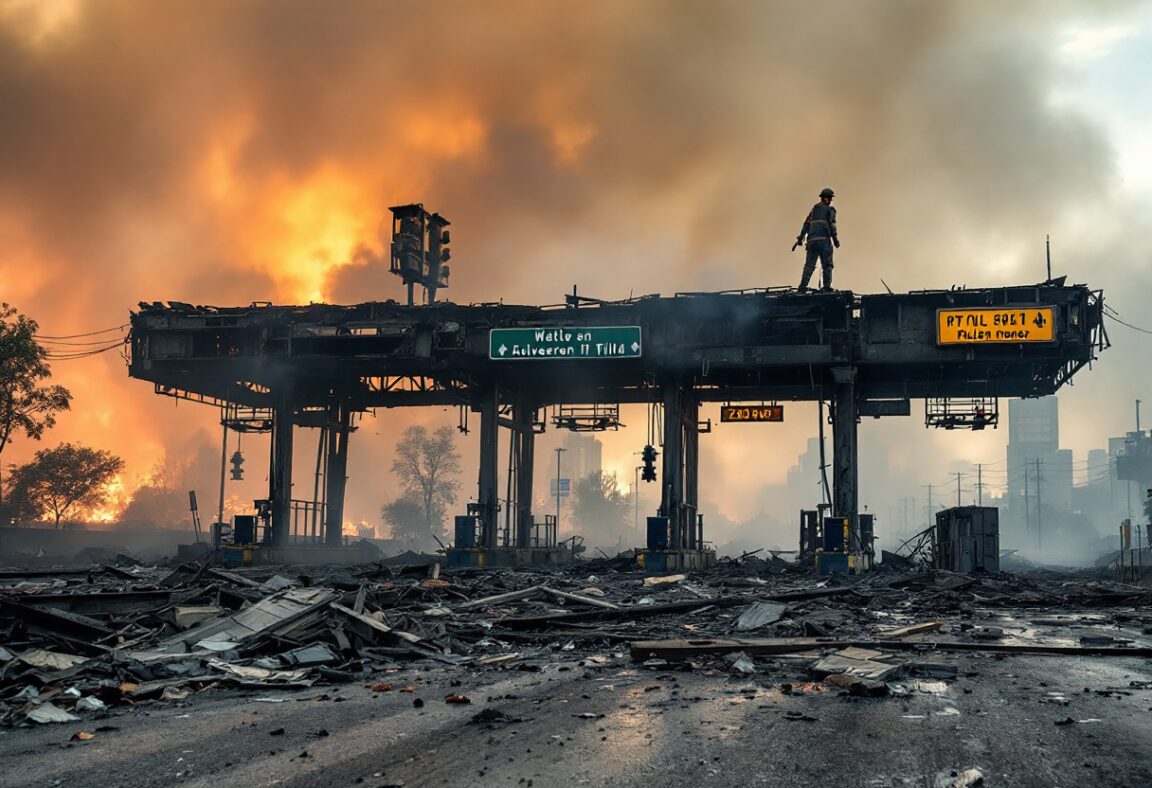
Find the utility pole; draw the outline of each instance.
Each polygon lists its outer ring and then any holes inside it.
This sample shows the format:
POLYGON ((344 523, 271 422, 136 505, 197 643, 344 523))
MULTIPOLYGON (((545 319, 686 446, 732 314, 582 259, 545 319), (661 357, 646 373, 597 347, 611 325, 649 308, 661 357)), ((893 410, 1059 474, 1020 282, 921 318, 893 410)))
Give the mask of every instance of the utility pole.
POLYGON ((932 491, 933 485, 925 485, 928 490, 928 501, 927 508, 928 516, 927 518, 928 522, 927 524, 930 528, 934 523, 934 514, 932 506, 932 491))
POLYGON ((1025 458, 1024 471, 1024 488, 1026 531, 1031 530, 1031 519, 1029 505, 1029 491, 1028 487, 1029 471, 1027 461, 1025 458))
POLYGON ((977 465, 978 470, 977 491, 977 505, 982 507, 982 463, 977 465))
POLYGON ((958 508, 962 505, 961 498, 961 473, 957 471, 956 475, 957 493, 956 504, 958 508))
POLYGON ((1035 464, 1036 494, 1037 501, 1036 505, 1037 511, 1037 545, 1038 549, 1042 549, 1042 522, 1041 499, 1041 483, 1042 479, 1040 470, 1041 460, 1036 457, 1035 464))
POLYGON ((1050 246, 1050 235, 1046 235, 1046 251, 1047 273, 1047 281, 1052 281, 1052 276, 1051 251, 1050 246))

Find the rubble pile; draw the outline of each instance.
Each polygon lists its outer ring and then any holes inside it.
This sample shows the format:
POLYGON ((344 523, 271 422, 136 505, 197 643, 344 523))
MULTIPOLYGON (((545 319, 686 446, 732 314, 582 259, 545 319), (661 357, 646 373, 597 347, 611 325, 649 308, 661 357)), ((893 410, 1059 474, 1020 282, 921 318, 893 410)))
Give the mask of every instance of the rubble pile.
POLYGON ((1145 614, 1152 592, 1139 587, 1052 573, 976 575, 880 569, 857 577, 815 578, 784 562, 745 556, 700 573, 653 577, 635 569, 629 557, 583 561, 565 567, 444 571, 437 558, 409 555, 404 562, 381 561, 356 567, 268 567, 223 569, 207 562, 170 568, 143 565, 127 557, 81 570, 0 571, 0 721, 6 726, 75 721, 144 702, 184 703, 199 693, 285 691, 354 681, 376 686, 399 668, 539 671, 560 661, 576 661, 590 672, 632 660, 654 670, 714 670, 737 678, 783 669, 788 689, 809 681, 852 697, 885 697, 903 676, 946 681, 957 675, 946 654, 967 650, 1022 652, 1151 655, 1152 614, 1145 614))

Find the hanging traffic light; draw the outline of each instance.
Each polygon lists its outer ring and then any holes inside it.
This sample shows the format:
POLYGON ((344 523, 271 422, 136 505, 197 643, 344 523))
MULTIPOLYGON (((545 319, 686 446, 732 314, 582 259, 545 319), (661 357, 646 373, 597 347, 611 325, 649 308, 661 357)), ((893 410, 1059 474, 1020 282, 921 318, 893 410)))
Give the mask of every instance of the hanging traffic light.
POLYGON ((644 447, 641 453, 643 464, 641 475, 642 480, 646 482, 653 482, 657 479, 655 464, 658 454, 653 446, 649 444, 644 447))
POLYGON ((447 264, 451 257, 451 251, 448 246, 451 240, 450 232, 445 228, 451 223, 438 213, 433 213, 428 218, 427 279, 425 283, 428 288, 430 302, 435 299, 435 289, 448 287, 448 279, 450 275, 450 269, 447 264))
POLYGON ((230 461, 232 466, 231 471, 231 480, 243 480, 244 476, 243 465, 245 460, 241 452, 237 449, 231 457, 230 461))

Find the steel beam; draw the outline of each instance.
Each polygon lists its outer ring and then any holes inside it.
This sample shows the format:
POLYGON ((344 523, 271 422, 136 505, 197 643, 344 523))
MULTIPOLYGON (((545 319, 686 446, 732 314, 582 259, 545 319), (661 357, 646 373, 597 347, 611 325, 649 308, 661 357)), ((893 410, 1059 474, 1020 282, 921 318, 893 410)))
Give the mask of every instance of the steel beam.
POLYGON ((531 542, 533 521, 532 506, 535 432, 533 426, 537 409, 526 398, 522 397, 514 403, 512 418, 514 427, 511 433, 511 439, 515 455, 516 469, 515 492, 515 546, 519 548, 528 548, 531 542))
POLYGON ((669 518, 670 536, 670 548, 676 550, 685 548, 685 535, 683 511, 684 494, 683 489, 684 474, 683 409, 683 385, 677 380, 670 380, 664 384, 663 391, 664 442, 663 451, 661 512, 669 518))
POLYGON ((686 393, 682 420, 684 440, 684 460, 685 464, 684 477, 685 527, 686 533, 685 548, 690 549, 701 549, 699 530, 697 526, 698 519, 699 437, 699 403, 690 393, 686 393))
POLYGON ((856 393, 856 369, 851 366, 833 369, 835 384, 832 412, 833 444, 834 449, 833 464, 833 516, 849 517, 851 533, 851 549, 858 552, 860 545, 858 530, 858 474, 857 455, 858 405, 856 393))
POLYGON ((481 545, 487 549, 497 548, 498 472, 498 415, 499 393, 495 384, 490 384, 482 390, 480 404, 480 449, 477 498, 481 525, 481 545))
POLYGON ((274 409, 274 419, 270 481, 271 519, 271 544, 281 546, 288 544, 291 530, 291 503, 293 436, 293 405, 286 392, 278 401, 274 409))
POLYGON ((329 433, 325 477, 326 486, 325 543, 330 546, 339 546, 344 538, 342 532, 347 476, 348 445, 351 429, 351 413, 346 403, 336 402, 331 407, 329 415, 330 421, 326 428, 329 433))

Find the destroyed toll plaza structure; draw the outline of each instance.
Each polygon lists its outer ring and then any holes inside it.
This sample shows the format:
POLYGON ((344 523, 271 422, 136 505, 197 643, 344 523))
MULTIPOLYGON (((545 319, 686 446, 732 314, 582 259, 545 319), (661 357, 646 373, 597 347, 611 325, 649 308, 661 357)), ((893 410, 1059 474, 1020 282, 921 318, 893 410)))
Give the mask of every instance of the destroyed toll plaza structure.
POLYGON ((861 553, 857 482, 857 431, 860 418, 912 415, 912 400, 924 399, 927 426, 979 429, 998 423, 997 398, 1050 395, 1105 348, 1101 293, 1057 279, 1037 285, 862 295, 844 291, 804 295, 788 289, 675 294, 609 302, 575 295, 556 307, 442 303, 403 305, 390 301, 348 305, 213 307, 170 302, 143 303, 132 316, 130 376, 154 383, 157 393, 215 405, 229 428, 272 431, 272 463, 264 542, 273 548, 308 539, 340 544, 349 435, 354 414, 376 408, 459 405, 479 414, 479 486, 467 520, 457 522, 457 548, 475 543, 469 555, 474 564, 538 561, 555 549, 555 528, 539 527, 532 508, 534 436, 545 428, 544 409, 555 407, 557 426, 592 429, 616 426, 620 403, 646 403, 662 411, 659 517, 668 518, 665 532, 649 539, 655 568, 692 568, 711 561, 697 509, 701 404, 828 402, 833 440, 831 514, 849 521, 849 552, 861 553), (293 433, 296 427, 326 430, 325 493, 320 501, 294 502, 291 495, 293 433), (502 427, 512 435, 511 511, 500 517, 498 436, 502 427), (293 515, 311 506, 311 530, 293 515))

